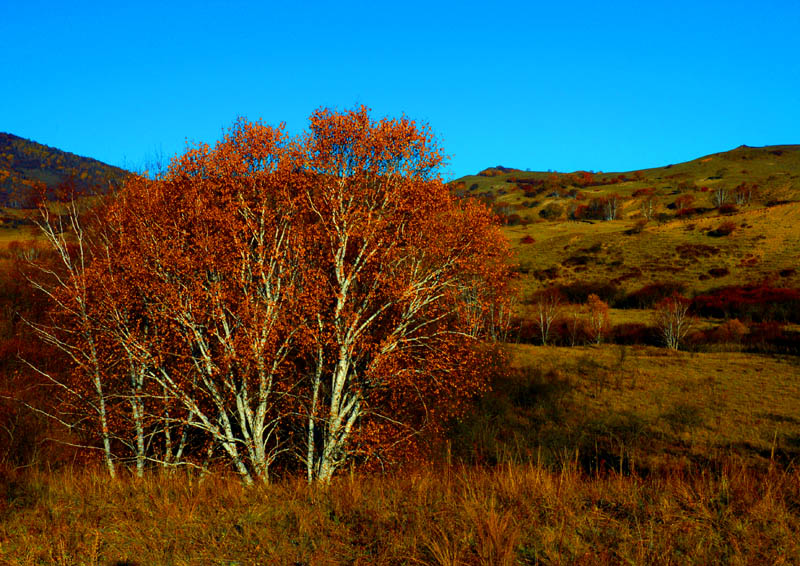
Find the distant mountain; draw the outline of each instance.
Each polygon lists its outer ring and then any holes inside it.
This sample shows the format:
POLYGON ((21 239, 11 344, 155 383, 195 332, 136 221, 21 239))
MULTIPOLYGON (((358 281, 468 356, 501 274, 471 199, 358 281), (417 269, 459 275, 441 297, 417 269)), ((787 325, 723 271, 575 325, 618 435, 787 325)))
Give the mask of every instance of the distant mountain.
POLYGON ((34 205, 37 197, 43 192, 49 200, 67 198, 72 195, 81 195, 107 192, 111 186, 120 184, 129 173, 121 168, 111 166, 96 160, 69 153, 7 133, 0 133, 0 206, 14 208, 28 208, 34 205))

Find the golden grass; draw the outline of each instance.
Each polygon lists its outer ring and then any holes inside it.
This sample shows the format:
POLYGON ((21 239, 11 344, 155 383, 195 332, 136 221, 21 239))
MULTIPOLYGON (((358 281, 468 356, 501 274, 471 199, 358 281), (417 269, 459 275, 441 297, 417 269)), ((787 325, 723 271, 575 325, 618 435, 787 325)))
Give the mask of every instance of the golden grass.
MULTIPOLYGON (((497 386, 499 396, 517 391, 533 391, 531 400, 517 400, 516 405, 494 418, 498 428, 507 429, 503 438, 514 438, 514 450, 521 445, 530 452, 536 450, 537 443, 554 447, 553 438, 570 441, 586 450, 601 441, 601 451, 617 450, 621 461, 652 469, 694 460, 699 467, 734 454, 765 465, 770 458, 793 459, 800 455, 800 362, 792 356, 778 357, 731 352, 709 353, 675 352, 653 347, 593 346, 562 348, 520 345, 513 348, 512 365, 519 370, 534 368, 533 373, 518 371, 497 386), (541 376, 549 373, 552 377, 544 384, 541 376), (556 423, 552 411, 559 415, 556 423)), ((506 447, 493 447, 495 451, 510 450, 506 447)))
POLYGON ((151 476, 143 480, 108 480, 101 472, 64 470, 51 474, 31 473, 5 479, 2 485, 6 494, 0 525, 0 562, 10 565, 187 564, 310 565, 366 564, 483 565, 540 564, 763 564, 791 564, 800 559, 799 517, 800 477, 797 471, 774 471, 762 476, 736 464, 718 473, 643 478, 617 475, 585 476, 568 467, 552 472, 532 465, 491 469, 457 468, 407 472, 401 475, 342 478, 325 490, 292 480, 249 489, 233 478, 211 476, 204 478, 151 476))
POLYGON ((800 273, 787 278, 777 277, 780 270, 796 268, 800 250, 800 240, 797 236, 797 227, 800 223, 800 202, 750 210, 723 217, 716 216, 685 220, 674 220, 661 225, 651 221, 640 234, 625 234, 635 222, 623 220, 590 223, 572 221, 538 222, 523 226, 506 227, 504 231, 514 250, 516 259, 523 271, 522 286, 527 292, 549 285, 579 281, 609 281, 621 277, 620 287, 630 292, 654 282, 673 281, 686 283, 688 293, 699 293, 724 285, 742 285, 768 280, 784 285, 800 285, 800 273), (707 234, 728 220, 738 227, 729 237, 712 237, 707 234), (558 267, 558 278, 551 280, 536 280, 535 271, 558 267), (588 257, 587 265, 563 265, 566 259, 578 256, 588 257), (710 246, 696 255, 681 251, 679 246, 710 246), (709 276, 709 271, 715 268, 727 268, 730 274, 720 277, 709 276), (527 236, 533 237, 535 244, 525 244, 520 241, 527 236))

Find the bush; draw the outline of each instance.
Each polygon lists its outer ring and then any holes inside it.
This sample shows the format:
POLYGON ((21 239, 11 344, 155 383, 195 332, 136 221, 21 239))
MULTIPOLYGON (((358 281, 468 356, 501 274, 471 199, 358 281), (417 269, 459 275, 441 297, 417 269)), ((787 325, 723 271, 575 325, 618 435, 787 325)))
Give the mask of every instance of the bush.
POLYGON ((676 251, 682 259, 690 259, 695 260, 699 258, 706 258, 714 256, 720 251, 720 247, 702 244, 683 244, 676 246, 676 251))
POLYGON ((634 226, 629 229, 625 232, 627 235, 631 235, 640 234, 644 229, 648 222, 647 219, 642 218, 635 223, 634 226))
POLYGON ((737 225, 734 222, 728 221, 723 223, 716 229, 708 232, 708 235, 714 237, 722 237, 727 236, 731 234, 737 229, 737 225))
POLYGON ((555 279, 559 277, 560 271, 558 266, 554 266, 549 268, 541 270, 535 270, 534 275, 538 281, 555 279))
POLYGON ((722 343, 740 343, 743 337, 747 334, 748 330, 746 326, 737 319, 731 319, 716 328, 713 332, 713 336, 716 341, 722 343))
POLYGON ((581 266, 586 265, 595 260, 592 257, 584 255, 576 255, 568 258, 562 261, 562 266, 567 267, 581 266))
POLYGON ((756 322, 778 321, 800 323, 800 290, 787 288, 771 287, 763 285, 724 287, 694 298, 692 306, 694 312, 701 316, 719 318, 734 318, 756 322))
POLYGON ((708 271, 709 275, 713 277, 718 278, 726 276, 730 273, 729 269, 726 267, 719 268, 713 268, 708 271))
POLYGON ((510 226, 516 226, 523 223, 522 217, 519 214, 513 213, 503 219, 504 224, 510 226))
POLYGON ((676 211, 675 216, 677 218, 681 218, 690 217, 697 214, 698 210, 696 208, 689 207, 685 208, 682 208, 676 211))
POLYGON ((556 203, 550 203, 539 211, 539 216, 545 219, 552 220, 558 219, 562 216, 564 212, 564 208, 560 205, 556 203))
POLYGON ((576 303, 583 303, 587 301, 590 295, 595 294, 600 299, 610 305, 615 306, 626 297, 624 291, 618 285, 605 281, 593 281, 591 282, 581 281, 560 286, 561 293, 566 297, 569 302, 576 303))
POLYGON ((659 334, 657 329, 642 323, 622 323, 612 327, 609 340, 616 344, 623 345, 644 345, 659 346, 661 343, 659 334))
POLYGON ((780 341, 783 336, 784 330, 784 326, 781 322, 769 321, 767 322, 754 323, 749 325, 749 332, 747 336, 746 343, 750 346, 763 347, 780 341))
POLYGON ((738 208, 733 204, 722 204, 718 209, 719 213, 722 214, 732 214, 738 212, 738 208))
POLYGON ((639 308, 643 309, 650 308, 660 301, 677 293, 681 294, 685 292, 686 288, 685 284, 681 282, 659 282, 647 285, 632 293, 626 296, 617 306, 621 308, 639 308))
POLYGON ((525 235, 520 241, 521 244, 533 244, 535 243, 535 239, 531 236, 529 235, 525 235))

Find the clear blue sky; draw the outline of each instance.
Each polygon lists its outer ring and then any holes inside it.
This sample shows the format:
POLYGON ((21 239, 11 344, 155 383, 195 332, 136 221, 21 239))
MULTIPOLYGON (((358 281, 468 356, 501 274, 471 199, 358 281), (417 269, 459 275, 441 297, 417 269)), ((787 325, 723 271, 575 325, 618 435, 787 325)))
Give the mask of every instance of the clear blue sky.
POLYGON ((487 2, 299 2, 292 8, 289 2, 85 2, 0 0, 0 130, 116 165, 138 168, 158 153, 171 155, 184 149, 186 140, 212 142, 238 116, 286 123, 293 132, 304 130, 309 113, 321 106, 348 108, 360 103, 371 107, 375 116, 402 114, 430 123, 451 158, 447 176, 462 176, 496 164, 531 169, 623 171, 677 162, 742 145, 800 144, 800 1, 775 1, 487 2))

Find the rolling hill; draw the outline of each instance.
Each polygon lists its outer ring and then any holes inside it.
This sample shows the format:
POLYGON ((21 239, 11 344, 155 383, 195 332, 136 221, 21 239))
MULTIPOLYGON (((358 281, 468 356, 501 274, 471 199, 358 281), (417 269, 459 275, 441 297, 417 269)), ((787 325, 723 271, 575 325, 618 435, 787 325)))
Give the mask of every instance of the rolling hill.
POLYGON ((78 156, 7 133, 0 133, 0 206, 17 209, 30 207, 40 191, 44 187, 48 199, 55 199, 70 193, 81 195, 107 192, 110 183, 119 184, 129 172, 122 169, 108 165, 94 159, 78 156))
POLYGON ((798 267, 800 244, 797 227, 800 223, 800 145, 744 147, 654 169, 618 173, 584 172, 563 173, 529 172, 497 166, 452 182, 451 186, 458 194, 483 200, 494 208, 505 224, 504 230, 515 250, 524 293, 552 285, 568 286, 587 282, 615 286, 620 297, 647 285, 666 281, 683 287, 687 293, 694 294, 723 286, 767 283, 778 286, 800 286, 798 267), (607 221, 610 201, 614 201, 615 217, 607 221))

